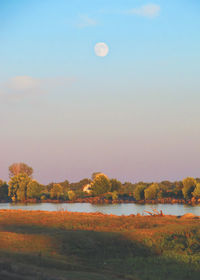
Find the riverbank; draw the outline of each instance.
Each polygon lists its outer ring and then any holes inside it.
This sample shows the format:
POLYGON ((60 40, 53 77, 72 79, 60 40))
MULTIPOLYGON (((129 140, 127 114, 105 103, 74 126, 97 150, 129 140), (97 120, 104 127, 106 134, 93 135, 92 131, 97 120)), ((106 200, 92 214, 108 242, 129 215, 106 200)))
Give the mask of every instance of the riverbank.
POLYGON ((195 280, 199 279, 200 243, 199 239, 200 229, 199 219, 194 216, 186 217, 167 216, 161 215, 149 216, 133 215, 125 216, 105 215, 98 213, 75 213, 64 211, 56 212, 30 211, 0 210, 0 277, 6 279, 5 274, 10 275, 7 279, 56 279, 82 280, 87 279, 96 280, 100 279, 107 280, 114 279, 165 280, 186 279, 195 280))
MULTIPOLYGON (((63 200, 47 199, 43 200, 33 199, 27 199, 23 201, 20 202, 25 203, 81 203, 100 204, 119 204, 126 203, 145 204, 176 204, 195 205, 200 205, 200 199, 193 198, 189 200, 182 199, 168 198, 163 198, 151 200, 141 200, 137 201, 132 197, 131 197, 124 199, 118 199, 114 200, 110 199, 107 199, 103 197, 87 197, 83 198, 79 198, 72 200, 63 200)), ((0 203, 4 203, 9 201, 1 200, 0 203)))

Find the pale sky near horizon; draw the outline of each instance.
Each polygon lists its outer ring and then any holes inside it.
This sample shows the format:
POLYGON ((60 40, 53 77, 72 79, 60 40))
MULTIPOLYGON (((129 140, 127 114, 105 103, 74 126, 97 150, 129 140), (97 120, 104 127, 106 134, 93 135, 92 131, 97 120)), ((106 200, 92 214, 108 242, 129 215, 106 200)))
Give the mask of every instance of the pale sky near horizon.
POLYGON ((91 175, 95 171, 103 172, 122 181, 147 181, 178 180, 188 176, 200 177, 200 38, 200 0, 168 0, 147 1, 139 0, 35 0, 0 0, 0 155, 0 178, 8 181, 8 166, 15 162, 25 162, 34 168, 34 177, 42 183, 65 180, 76 181, 91 175), (109 54, 104 57, 95 56, 94 47, 97 42, 105 42, 109 48, 109 54))

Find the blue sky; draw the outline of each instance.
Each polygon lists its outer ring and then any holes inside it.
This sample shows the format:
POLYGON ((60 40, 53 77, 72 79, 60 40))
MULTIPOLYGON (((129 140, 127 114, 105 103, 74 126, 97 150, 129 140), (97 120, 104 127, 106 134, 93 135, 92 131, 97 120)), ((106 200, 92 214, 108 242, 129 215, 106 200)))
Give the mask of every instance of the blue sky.
POLYGON ((72 181, 91 176, 92 171, 102 171, 111 177, 115 177, 123 181, 153 181, 165 179, 175 180, 188 176, 199 177, 200 151, 200 120, 199 113, 200 91, 200 33, 200 1, 170 0, 165 1, 121 0, 75 1, 33 0, 0 0, 0 105, 1 138, 0 155, 0 178, 7 179, 7 168, 12 162, 23 161, 28 163, 35 169, 35 177, 42 182, 59 181, 67 178, 72 181), (105 42, 109 47, 109 54, 103 58, 95 55, 94 47, 97 42, 105 42))

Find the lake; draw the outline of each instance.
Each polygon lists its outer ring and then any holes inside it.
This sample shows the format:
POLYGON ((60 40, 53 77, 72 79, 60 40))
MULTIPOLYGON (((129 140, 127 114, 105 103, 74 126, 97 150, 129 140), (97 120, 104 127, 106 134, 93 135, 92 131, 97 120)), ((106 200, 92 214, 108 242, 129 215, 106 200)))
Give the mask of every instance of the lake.
POLYGON ((192 213, 196 215, 200 216, 200 206, 194 206, 179 204, 147 204, 143 205, 131 203, 113 204, 100 204, 96 205, 88 203, 39 203, 35 204, 29 203, 25 204, 19 203, 14 204, 12 203, 0 203, 0 209, 14 209, 30 210, 53 211, 60 211, 81 212, 89 213, 100 212, 106 214, 123 215, 127 215, 140 213, 141 214, 145 214, 144 210, 145 211, 152 211, 152 209, 157 209, 158 211, 162 210, 165 215, 183 215, 187 213, 192 213))

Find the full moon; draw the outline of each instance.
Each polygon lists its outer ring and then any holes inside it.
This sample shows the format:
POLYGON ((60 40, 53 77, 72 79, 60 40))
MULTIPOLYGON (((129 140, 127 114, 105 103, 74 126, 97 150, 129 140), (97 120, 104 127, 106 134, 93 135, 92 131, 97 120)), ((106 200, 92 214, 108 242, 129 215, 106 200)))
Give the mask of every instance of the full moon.
POLYGON ((104 57, 108 54, 109 50, 109 49, 106 43, 102 42, 100 42, 96 44, 94 49, 95 51, 95 53, 97 56, 104 57))

